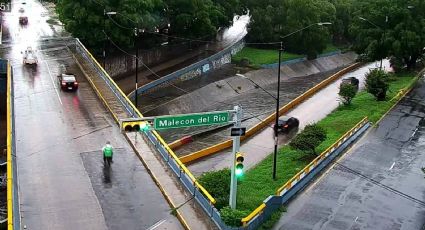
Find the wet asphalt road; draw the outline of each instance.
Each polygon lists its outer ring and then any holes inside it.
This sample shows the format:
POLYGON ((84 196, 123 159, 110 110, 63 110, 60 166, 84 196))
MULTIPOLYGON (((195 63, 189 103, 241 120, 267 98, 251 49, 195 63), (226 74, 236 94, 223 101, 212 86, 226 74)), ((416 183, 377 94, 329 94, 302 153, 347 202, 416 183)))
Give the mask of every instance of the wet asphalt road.
MULTIPOLYGON (((294 117, 298 118, 300 122, 299 129, 291 131, 289 134, 280 134, 278 137, 278 145, 281 146, 289 143, 294 136, 308 124, 315 123, 324 118, 340 105, 338 92, 342 79, 352 77, 358 78, 360 82, 359 87, 361 91, 364 87, 365 74, 370 69, 376 67, 377 63, 370 63, 361 67, 342 76, 337 80, 318 92, 308 99, 281 117, 294 117)), ((255 135, 246 140, 241 143, 240 151, 245 154, 244 167, 248 169, 254 166, 269 155, 274 151, 274 133, 271 125, 261 130, 255 135)), ((189 165, 189 168, 196 176, 208 171, 224 169, 229 167, 232 159, 232 149, 228 148, 217 153, 205 160, 201 160, 189 165)), ((389 68, 389 61, 383 61, 384 68, 389 68)), ((229 132, 227 129, 223 136, 229 138, 229 132)), ((271 110, 273 103, 267 104, 271 110)), ((285 90, 283 95, 288 94, 289 90, 285 90)), ((287 87, 292 89, 294 85, 292 84, 287 87)), ((278 169, 283 165, 277 165, 278 169)), ((254 120, 256 124, 259 120, 254 120)))
POLYGON ((385 230, 410 230, 423 229, 425 225, 425 175, 420 169, 425 166, 425 81, 422 79, 416 88, 391 111, 382 121, 377 128, 371 130, 340 160, 318 180, 290 203, 287 211, 273 229, 288 229, 295 230, 314 229, 333 230, 362 229, 385 230))
POLYGON ((153 225, 158 224, 157 229, 182 229, 177 219, 171 215, 169 206, 153 181, 120 132, 113 119, 99 101, 76 64, 59 33, 53 32, 45 21, 46 10, 38 2, 27 0, 25 7, 29 20, 28 26, 22 28, 18 23, 18 7, 14 7, 13 12, 5 14, 5 24, 10 36, 5 40, 6 44, 0 50, 0 57, 11 59, 14 77, 15 99, 18 176, 22 225, 29 229, 148 229, 153 225), (77 92, 65 92, 60 89, 57 79, 60 64, 67 65, 67 70, 75 74, 80 84, 77 92), (104 168, 101 149, 108 139, 116 149, 114 162, 111 168, 104 168), (38 66, 23 66, 21 53, 28 45, 36 49, 39 61, 38 66))

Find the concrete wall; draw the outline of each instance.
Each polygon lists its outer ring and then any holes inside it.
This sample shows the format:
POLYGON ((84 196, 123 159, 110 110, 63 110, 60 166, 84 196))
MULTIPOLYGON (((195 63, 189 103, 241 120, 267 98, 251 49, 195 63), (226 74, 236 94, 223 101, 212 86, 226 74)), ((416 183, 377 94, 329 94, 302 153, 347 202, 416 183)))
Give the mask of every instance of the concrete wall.
MULTIPOLYGON (((177 57, 183 53, 187 52, 189 48, 189 44, 187 42, 173 45, 158 47, 153 49, 147 50, 139 49, 139 55, 142 59, 145 64, 149 66, 152 66, 177 57)), ((113 57, 107 58, 106 63, 106 69, 112 78, 117 79, 125 76, 135 71, 135 58, 126 54, 113 57)), ((191 42, 190 47, 192 48, 201 46, 198 44, 192 44, 191 42)), ((139 61, 139 71, 143 69, 139 61)), ((103 61, 103 57, 98 57, 98 60, 103 61)))
MULTIPOLYGON (((210 107, 213 101, 218 102, 228 100, 229 98, 239 96, 255 88, 254 85, 245 79, 238 77, 233 77, 228 79, 215 82, 192 92, 192 93, 184 95, 166 103, 156 108, 149 113, 161 115, 200 112, 205 108, 210 107)), ((324 57, 310 61, 305 61, 282 66, 281 71, 281 80, 297 77, 303 77, 322 72, 349 65, 354 62, 357 56, 355 53, 347 53, 326 57, 324 57)), ((244 74, 262 87, 268 85, 277 83, 277 69, 260 69, 262 70, 252 71, 244 74)))

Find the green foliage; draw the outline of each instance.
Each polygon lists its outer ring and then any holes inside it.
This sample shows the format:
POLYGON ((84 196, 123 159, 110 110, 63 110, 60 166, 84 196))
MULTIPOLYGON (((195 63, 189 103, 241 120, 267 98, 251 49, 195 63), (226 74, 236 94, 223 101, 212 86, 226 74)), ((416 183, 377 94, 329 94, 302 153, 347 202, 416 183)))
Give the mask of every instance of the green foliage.
POLYGON ((250 214, 249 213, 248 211, 243 211, 236 209, 231 209, 228 205, 220 210, 221 217, 224 222, 228 225, 238 227, 242 225, 241 220, 243 218, 250 214))
POLYGON ((302 151, 307 153, 316 154, 315 148, 316 149, 326 138, 326 130, 316 124, 309 124, 311 125, 307 125, 301 133, 297 134, 295 138, 291 141, 289 145, 294 149, 302 151))
POLYGON ((423 1, 416 0, 412 1, 396 0, 360 0, 356 2, 353 16, 354 20, 350 27, 350 30, 355 39, 354 48, 358 53, 364 53, 373 60, 379 60, 388 57, 395 57, 399 64, 398 67, 405 67, 410 68, 414 67, 418 59, 423 58, 425 43, 425 6, 423 1))
POLYGON ((205 0, 201 1, 195 0, 164 0, 167 6, 167 12, 171 25, 171 30, 173 33, 187 37, 192 37, 196 38, 201 37, 210 37, 216 34, 218 27, 222 25, 227 25, 229 20, 225 15, 224 8, 214 4, 211 0, 205 0))
MULTIPOLYGON (((237 205, 238 209, 251 212, 256 208, 270 195, 275 194, 276 190, 302 169, 310 162, 311 155, 292 149, 288 146, 283 146, 279 151, 277 157, 277 179, 273 181, 272 176, 273 154, 271 154, 253 168, 247 171, 243 180, 239 183, 237 205)), ((374 100, 373 96, 365 92, 359 92, 353 100, 351 106, 341 106, 325 118, 317 123, 326 130, 326 140, 317 148, 317 152, 322 152, 336 141, 362 119, 367 116, 371 122, 376 122, 392 107, 395 102, 394 100, 380 101, 374 100)), ((387 95, 392 98, 402 89, 412 84, 413 75, 398 75, 395 81, 390 82, 390 87, 387 95)))
POLYGON ((376 69, 375 69, 370 71, 370 72, 366 74, 366 86, 367 92, 368 92, 375 96, 377 100, 381 100, 379 101, 385 100, 387 91, 389 87, 388 80, 389 76, 384 70, 376 69))
POLYGON ((277 222, 278 222, 281 217, 283 212, 286 212, 286 208, 282 206, 274 212, 272 214, 269 219, 262 224, 259 228, 259 230, 267 230, 272 229, 277 222))
POLYGON ((357 90, 355 86, 351 84, 350 84, 345 83, 340 85, 339 95, 345 105, 350 105, 352 100, 355 96, 357 92, 357 90))
POLYGON ((230 184, 231 174, 229 169, 225 169, 217 171, 207 172, 201 175, 198 180, 206 189, 216 200, 215 207, 219 210, 225 206, 227 206, 229 202, 230 184))
MULTIPOLYGON (((278 63, 279 53, 278 55, 278 50, 263 49, 259 49, 250 47, 245 47, 239 52, 234 56, 232 57, 233 61, 239 62, 240 61, 244 58, 248 59, 250 62, 250 64, 259 66, 265 64, 269 64, 278 63)), ((281 57, 282 61, 286 61, 289 60, 304 57, 301 55, 285 52, 283 52, 281 57)))
POLYGON ((58 0, 56 9, 60 20, 64 25, 66 30, 72 33, 74 37, 78 37, 91 47, 100 47, 105 38, 104 30, 109 37, 115 42, 122 46, 131 47, 133 43, 133 29, 124 29, 120 27, 135 28, 137 23, 138 28, 151 29, 160 23, 159 17, 163 6, 161 0, 123 0, 119 2, 112 0, 97 0, 93 1, 79 0, 58 0), (116 15, 104 15, 104 10, 108 11, 120 12, 116 15))
POLYGON ((329 43, 330 39, 327 26, 319 26, 314 23, 321 22, 332 22, 335 18, 335 7, 327 0, 283 0, 253 1, 247 0, 243 2, 250 11, 252 15, 252 21, 249 26, 248 40, 252 42, 258 42, 283 41, 285 46, 285 50, 295 53, 301 53, 306 54, 309 59, 314 58, 326 48, 326 44, 329 43), (305 27, 309 27, 308 28, 290 36, 285 36, 305 27), (284 37, 282 41, 281 37, 284 37))

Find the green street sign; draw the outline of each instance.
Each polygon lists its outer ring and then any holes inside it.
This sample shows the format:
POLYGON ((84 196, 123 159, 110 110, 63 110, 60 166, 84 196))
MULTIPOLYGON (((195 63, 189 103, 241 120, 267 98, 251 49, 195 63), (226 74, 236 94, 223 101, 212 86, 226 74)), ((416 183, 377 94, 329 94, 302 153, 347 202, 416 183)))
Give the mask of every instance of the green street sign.
POLYGON ((185 114, 174 116, 166 116, 156 117, 154 121, 154 129, 158 130, 165 129, 179 128, 188 127, 200 126, 211 125, 224 124, 229 123, 230 118, 229 112, 225 111, 226 112, 215 112, 207 113, 191 114, 183 115, 185 114))

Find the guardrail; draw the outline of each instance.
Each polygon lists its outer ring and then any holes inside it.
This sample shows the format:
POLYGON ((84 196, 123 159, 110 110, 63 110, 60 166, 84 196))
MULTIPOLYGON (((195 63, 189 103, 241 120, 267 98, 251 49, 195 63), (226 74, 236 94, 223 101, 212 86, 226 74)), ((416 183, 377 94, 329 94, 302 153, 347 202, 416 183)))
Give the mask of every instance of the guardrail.
MULTIPOLYGON (((197 180, 180 160, 156 131, 146 131, 144 134, 163 158, 188 191, 194 196, 196 200, 208 215, 216 224, 221 229, 226 229, 226 226, 221 219, 218 210, 213 206, 216 202, 214 198, 209 193, 197 180)), ((123 107, 125 107, 129 117, 139 118, 143 116, 134 106, 127 97, 104 70, 91 54, 77 38, 75 43, 78 55, 80 55, 96 69, 98 74, 107 84, 110 89, 121 103, 123 107)), ((117 122, 119 117, 114 112, 112 108, 108 107, 117 122)), ((97 91, 100 95, 101 92, 97 91)))
POLYGON ((20 229, 20 215, 19 206, 18 189, 17 177, 16 152, 15 128, 14 107, 14 100, 13 79, 11 67, 9 61, 7 61, 7 115, 6 113, 7 119, 7 216, 7 222, 8 230, 20 229))
POLYGON ((357 124, 347 132, 332 145, 329 147, 293 177, 277 190, 275 195, 270 196, 256 209, 246 217, 241 220, 243 226, 247 229, 255 229, 278 208, 294 196, 305 186, 333 160, 340 154, 361 135, 371 126, 366 116, 357 124))
MULTIPOLYGON (((324 88, 339 78, 344 74, 356 68, 363 63, 356 63, 340 71, 311 88, 304 93, 293 100, 279 109, 279 116, 281 116, 294 108, 320 90, 324 88)), ((225 141, 203 149, 187 155, 180 158, 183 163, 188 163, 213 154, 232 146, 233 141, 234 140, 230 139, 225 141)), ((242 141, 250 137, 260 130, 267 126, 269 124, 274 121, 276 114, 275 112, 252 127, 248 129, 245 135, 241 137, 241 141, 242 141)))
MULTIPOLYGON (((188 80, 194 77, 185 75, 193 71, 197 72, 193 76, 200 76, 205 73, 209 72, 211 70, 216 69, 216 66, 219 67, 216 62, 223 58, 224 60, 220 64, 220 66, 227 63, 231 63, 231 56, 235 54, 242 49, 244 45, 244 41, 240 40, 232 45, 209 57, 200 61, 190 65, 182 69, 176 71, 157 80, 151 82, 142 86, 137 89, 137 94, 139 95, 145 93, 154 88, 163 86, 167 86, 170 82, 174 82, 180 79, 188 80), (223 57, 229 56, 228 59, 223 57)), ((134 99, 134 95, 135 91, 132 91, 129 95, 130 99, 134 99)))

